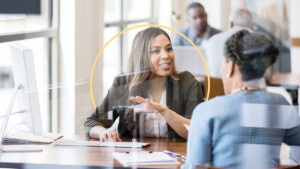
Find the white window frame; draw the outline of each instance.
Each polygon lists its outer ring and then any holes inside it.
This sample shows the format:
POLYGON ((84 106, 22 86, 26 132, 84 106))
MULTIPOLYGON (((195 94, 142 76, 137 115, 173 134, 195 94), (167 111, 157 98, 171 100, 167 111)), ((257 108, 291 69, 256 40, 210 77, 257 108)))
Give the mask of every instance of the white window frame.
MULTIPOLYGON (((125 20, 124 17, 125 16, 124 14, 126 11, 126 6, 125 4, 126 0, 119 0, 121 4, 120 3, 121 8, 120 11, 121 9, 120 15, 121 13, 120 20, 120 21, 109 22, 105 22, 104 29, 106 28, 113 27, 118 27, 120 31, 121 30, 124 30, 128 25, 137 23, 146 22, 153 23, 157 23, 157 17, 155 13, 155 10, 156 0, 150 0, 151 6, 151 8, 150 17, 141 19, 137 19, 125 20)), ((124 38, 123 35, 121 39, 120 37, 120 54, 121 52, 120 59, 120 70, 122 70, 122 68, 124 65, 125 52, 124 45, 124 38)))
MULTIPOLYGON (((49 12, 48 27, 47 29, 43 29, 31 31, 21 31, 9 33, 4 33, 0 34, 0 43, 12 42, 15 41, 26 40, 38 38, 47 38, 48 40, 48 52, 49 72, 48 78, 49 84, 52 84, 52 66, 54 55, 56 55, 56 53, 53 49, 53 45, 57 43, 53 40, 57 37, 58 33, 57 24, 57 15, 55 10, 53 6, 57 7, 57 0, 49 0, 48 2, 49 12)), ((56 111, 52 111, 54 106, 52 102, 52 99, 49 98, 49 108, 48 106, 49 112, 48 122, 49 126, 48 125, 46 130, 51 132, 52 130, 53 132, 53 116, 55 116, 56 111)), ((49 97, 53 96, 52 90, 49 90, 49 97)))

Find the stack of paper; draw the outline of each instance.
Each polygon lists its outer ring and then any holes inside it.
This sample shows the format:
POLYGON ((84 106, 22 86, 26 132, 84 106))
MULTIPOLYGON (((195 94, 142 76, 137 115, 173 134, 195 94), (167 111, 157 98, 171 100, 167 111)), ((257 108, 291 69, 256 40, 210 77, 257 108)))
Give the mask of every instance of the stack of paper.
POLYGON ((4 142, 15 143, 40 143, 44 144, 51 143, 57 139, 62 137, 62 135, 61 134, 51 133, 44 133, 40 135, 36 135, 29 132, 14 132, 14 133, 7 134, 3 140, 4 142))
POLYGON ((65 139, 60 139, 56 141, 53 143, 57 146, 83 146, 100 147, 115 147, 132 148, 141 148, 150 145, 150 143, 138 142, 109 142, 91 141, 83 140, 65 139))
POLYGON ((138 151, 134 152, 114 152, 113 157, 118 161, 124 166, 141 166, 141 165, 145 166, 146 165, 148 166, 157 165, 155 166, 159 165, 163 166, 164 165, 176 165, 180 164, 177 160, 173 158, 162 152, 155 152, 141 151, 138 151))

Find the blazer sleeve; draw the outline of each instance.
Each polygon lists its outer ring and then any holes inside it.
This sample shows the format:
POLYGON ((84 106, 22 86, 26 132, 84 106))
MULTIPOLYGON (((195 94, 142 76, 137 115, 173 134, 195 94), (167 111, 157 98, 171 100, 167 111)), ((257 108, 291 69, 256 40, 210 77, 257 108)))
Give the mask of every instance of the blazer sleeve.
POLYGON ((112 125, 113 121, 110 119, 108 119, 108 111, 112 109, 112 106, 126 104, 128 93, 126 89, 126 84, 124 85, 120 82, 120 78, 118 77, 116 78, 115 78, 112 86, 109 90, 107 94, 102 102, 90 115, 86 120, 84 124, 84 128, 85 130, 86 136, 89 136, 90 129, 95 126, 102 126, 106 128, 110 127, 112 125))
POLYGON ((193 111, 197 105, 204 101, 201 85, 199 81, 195 79, 195 77, 191 74, 189 72, 188 77, 185 81, 188 81, 189 83, 189 85, 185 87, 187 90, 185 94, 186 94, 185 99, 186 97, 185 110, 184 117, 191 119, 191 117, 193 113, 193 111))
POLYGON ((89 137, 89 133, 92 127, 100 125, 99 126, 107 127, 111 125, 112 124, 112 120, 110 120, 106 117, 108 117, 107 113, 108 111, 108 95, 106 95, 104 99, 100 105, 98 106, 97 107, 86 120, 84 124, 84 128, 85 130, 86 136, 89 137))

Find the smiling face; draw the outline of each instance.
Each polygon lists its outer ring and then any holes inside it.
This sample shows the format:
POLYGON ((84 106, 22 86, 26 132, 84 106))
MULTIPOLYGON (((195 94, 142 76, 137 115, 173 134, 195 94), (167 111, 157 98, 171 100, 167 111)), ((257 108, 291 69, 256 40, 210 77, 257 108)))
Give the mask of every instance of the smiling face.
POLYGON ((153 38, 150 49, 150 59, 152 71, 155 76, 165 77, 171 75, 172 71, 174 67, 174 54, 172 46, 170 41, 165 35, 161 34, 153 38))

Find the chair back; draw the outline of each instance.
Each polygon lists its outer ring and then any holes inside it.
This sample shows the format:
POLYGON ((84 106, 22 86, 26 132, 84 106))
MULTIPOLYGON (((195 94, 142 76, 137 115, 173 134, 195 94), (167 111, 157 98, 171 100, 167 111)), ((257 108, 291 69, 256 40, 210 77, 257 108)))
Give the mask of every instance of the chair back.
MULTIPOLYGON (((215 98, 213 97, 225 95, 222 80, 223 79, 219 78, 210 77, 210 85, 211 83, 209 98, 207 99, 215 98)), ((208 85, 208 80, 207 75, 204 80, 204 92, 205 96, 207 95, 208 85)))

